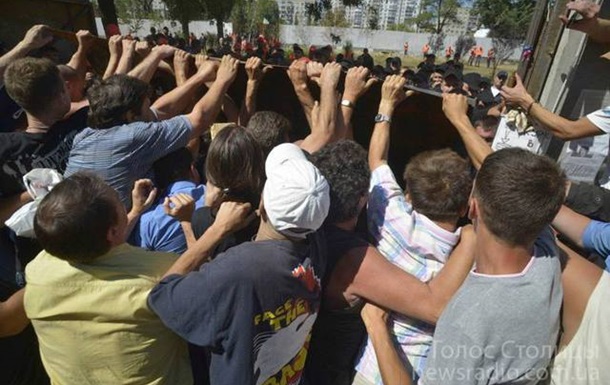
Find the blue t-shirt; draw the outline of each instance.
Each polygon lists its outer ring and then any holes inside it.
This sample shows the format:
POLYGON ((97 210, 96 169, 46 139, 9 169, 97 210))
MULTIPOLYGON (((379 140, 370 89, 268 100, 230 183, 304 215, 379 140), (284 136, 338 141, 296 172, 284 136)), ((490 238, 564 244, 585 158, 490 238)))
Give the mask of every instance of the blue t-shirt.
POLYGON ((299 383, 306 360, 312 326, 317 316, 320 302, 320 277, 324 275, 325 255, 325 242, 321 233, 310 235, 305 243, 275 240, 249 242, 233 247, 196 271, 183 276, 173 275, 165 278, 150 292, 149 305, 168 327, 190 343, 208 348, 211 352, 210 381, 214 385, 299 383))
POLYGON ((174 151, 186 146, 191 136, 192 128, 190 121, 184 116, 178 116, 171 119, 157 122, 135 122, 106 129, 98 129, 86 128, 75 137, 64 176, 69 176, 79 171, 91 171, 96 173, 118 192, 122 203, 127 207, 131 207, 131 191, 136 180, 140 178, 152 177, 152 166, 155 161, 174 151))
POLYGON ((205 186, 196 184, 190 181, 178 181, 168 186, 166 193, 159 197, 156 204, 148 211, 141 216, 138 224, 134 230, 132 245, 153 251, 160 251, 171 252, 181 254, 185 252, 187 248, 186 239, 180 224, 177 220, 165 213, 163 205, 165 198, 181 193, 189 194, 195 201, 195 208, 203 207, 204 203, 205 186))
POLYGON ((592 220, 586 228, 582 236, 582 242, 584 247, 606 257, 605 261, 606 267, 606 271, 610 271, 610 223, 608 223, 592 220))

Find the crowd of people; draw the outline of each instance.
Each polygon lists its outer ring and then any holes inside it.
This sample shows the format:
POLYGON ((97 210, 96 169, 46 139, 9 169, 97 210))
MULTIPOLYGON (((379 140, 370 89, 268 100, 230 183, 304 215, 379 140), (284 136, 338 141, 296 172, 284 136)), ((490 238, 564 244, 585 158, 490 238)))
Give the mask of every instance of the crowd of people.
MULTIPOLYGON (((530 96, 518 77, 515 87, 506 86, 507 73, 499 72, 485 89, 467 87, 457 59, 438 69, 429 55, 416 72, 405 70, 400 63, 389 59, 381 79, 361 56, 346 70, 344 62, 325 55, 296 57, 286 71, 311 129, 304 138, 295 137, 292 117, 257 109, 257 92, 269 68, 259 56, 246 58, 245 98, 239 107, 227 95, 241 63, 229 53, 217 61, 156 40, 154 48, 116 35, 108 40, 110 55, 104 74, 92 74, 87 58, 94 37, 87 31, 77 32, 78 47, 66 65, 39 56, 52 37, 47 26, 35 25, 13 49, 1 56, 0 215, 3 224, 25 207, 34 207, 33 236, 19 235, 6 225, 0 229, 0 349, 3 384, 266 384, 346 385, 449 384, 609 384, 610 329, 605 325, 610 314, 610 230, 607 192, 598 187, 569 183, 555 160, 514 147, 493 152, 490 143, 503 108, 520 109, 563 140, 610 132, 610 111, 601 109, 574 122, 552 113, 530 96), (416 77, 442 92, 442 112, 461 137, 465 150, 444 149, 422 152, 410 159, 399 176, 389 166, 394 113, 413 93, 404 87, 416 77), (384 82, 367 149, 354 140, 352 117, 359 100, 375 82, 384 82), (26 184, 29 171, 52 168, 64 178, 51 186, 35 186, 49 191, 35 202, 26 184), (170 68, 175 83, 159 92, 151 84, 156 74, 170 68), (467 95, 476 97, 475 109, 470 112, 467 95)), ((600 42, 610 42, 610 21, 598 18, 599 5, 579 0, 567 4, 584 18, 569 25, 600 42)))

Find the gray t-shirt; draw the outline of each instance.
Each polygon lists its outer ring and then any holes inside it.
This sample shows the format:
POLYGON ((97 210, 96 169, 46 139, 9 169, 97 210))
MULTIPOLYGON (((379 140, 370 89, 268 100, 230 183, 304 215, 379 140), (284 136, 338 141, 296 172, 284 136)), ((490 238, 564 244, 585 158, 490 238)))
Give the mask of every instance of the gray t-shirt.
POLYGON ((562 302, 561 270, 558 250, 551 230, 547 227, 536 241, 534 255, 527 267, 519 274, 494 276, 479 274, 472 272, 447 306, 437 324, 432 348, 420 384, 430 385, 471 384, 535 384, 546 377, 546 370, 555 349, 560 323, 560 310, 562 302))
POLYGON ((92 171, 101 177, 118 192, 122 202, 126 207, 131 207, 131 192, 134 183, 138 178, 152 177, 151 167, 155 161, 174 151, 186 146, 191 136, 192 127, 189 120, 184 116, 178 116, 171 119, 157 122, 135 122, 106 129, 98 129, 86 128, 75 137, 73 143, 65 173, 66 178, 79 171, 92 171))

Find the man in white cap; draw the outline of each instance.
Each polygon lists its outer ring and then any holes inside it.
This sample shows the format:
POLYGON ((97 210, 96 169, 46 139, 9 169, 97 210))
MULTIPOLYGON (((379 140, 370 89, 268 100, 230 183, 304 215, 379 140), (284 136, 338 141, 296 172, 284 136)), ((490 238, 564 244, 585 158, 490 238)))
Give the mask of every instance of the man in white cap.
MULTIPOLYGON (((320 282, 326 259, 322 253, 326 248, 318 232, 328 213, 330 202, 328 184, 315 166, 309 162, 300 148, 293 144, 285 143, 273 149, 266 162, 267 179, 259 209, 261 221, 255 240, 233 247, 201 267, 203 259, 187 251, 167 273, 165 277, 152 291, 149 297, 149 305, 167 326, 192 344, 209 348, 211 353, 210 372, 210 384, 262 384, 299 383, 308 350, 311 329, 317 316, 320 299, 320 282)), ((211 247, 226 234, 224 221, 216 221, 197 242, 208 242, 211 247)), ((249 204, 226 202, 221 206, 217 219, 232 211, 238 217, 251 208, 249 204)))

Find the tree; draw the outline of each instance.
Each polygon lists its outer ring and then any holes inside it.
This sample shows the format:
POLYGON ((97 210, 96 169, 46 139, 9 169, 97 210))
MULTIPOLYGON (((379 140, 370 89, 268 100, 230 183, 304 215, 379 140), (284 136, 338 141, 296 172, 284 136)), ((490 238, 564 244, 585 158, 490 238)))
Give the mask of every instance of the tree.
POLYGON ((417 26, 420 31, 430 32, 436 35, 442 34, 445 26, 450 22, 458 22, 457 14, 461 6, 460 0, 423 0, 421 4, 421 13, 417 16, 409 21, 417 26))
POLYGON ((377 8, 373 7, 372 6, 369 10, 367 22, 368 26, 368 28, 372 30, 376 30, 379 29, 379 16, 377 8))
POLYGON ((320 26, 339 28, 345 28, 349 27, 349 23, 347 20, 345 10, 341 8, 333 10, 332 9, 325 12, 324 15, 320 21, 320 26))
POLYGON ((525 39, 532 16, 535 5, 535 0, 477 0, 474 9, 479 15, 481 24, 490 29, 489 37, 491 37, 496 51, 496 65, 501 63, 509 58, 512 53, 521 43, 525 39))
POLYGON ((268 36, 279 36, 279 26, 281 22, 279 8, 277 2, 273 0, 238 0, 233 9, 231 20, 233 24, 233 31, 239 35, 256 35, 263 33, 268 36), (263 23, 266 20, 268 24, 263 23))
POLYGON ((155 19, 156 16, 152 6, 153 0, 115 0, 115 4, 118 18, 120 19, 121 23, 127 24, 130 30, 136 33, 143 27, 144 19, 155 19))
MULTIPOLYGON (((235 4, 237 0, 200 0, 203 4, 205 12, 207 16, 216 21, 217 35, 220 39, 224 34, 224 22, 228 20, 235 4)), ((195 2, 197 0, 182 0, 185 1, 191 1, 195 2)))
POLYGON ((473 36, 467 35, 460 35, 456 41, 455 44, 455 53, 460 55, 461 57, 465 53, 467 53, 470 49, 472 46, 476 45, 476 41, 473 36))
POLYGON ((413 24, 409 23, 401 23, 399 24, 395 24, 388 27, 388 30, 392 31, 411 32, 415 32, 414 27, 413 29, 413 24))
POLYGON ((189 34, 189 22, 193 20, 202 19, 204 16, 204 11, 203 4, 198 0, 163 0, 163 1, 167 7, 170 18, 177 20, 181 23, 184 37, 187 38, 189 34))

